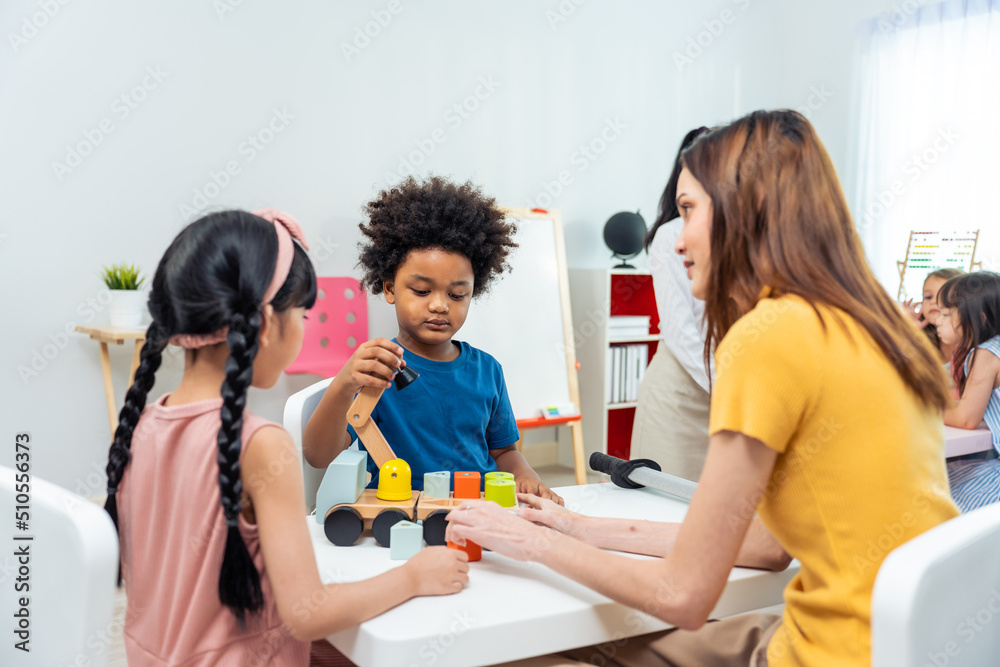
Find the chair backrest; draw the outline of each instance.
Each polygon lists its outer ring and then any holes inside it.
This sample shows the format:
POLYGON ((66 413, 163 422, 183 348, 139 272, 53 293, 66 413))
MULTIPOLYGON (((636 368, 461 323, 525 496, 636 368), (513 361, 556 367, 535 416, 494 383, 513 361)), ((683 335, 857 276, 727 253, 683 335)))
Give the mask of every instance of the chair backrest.
POLYGON ((0 664, 32 666, 77 665, 106 666, 113 635, 121 635, 121 624, 112 620, 118 568, 118 540, 113 524, 105 511, 90 501, 32 475, 27 492, 14 469, 0 466, 0 504, 5 518, 5 536, 0 561, 0 615, 4 620, 4 641, 0 643, 0 664), (6 530, 16 528, 12 516, 19 505, 27 505, 27 530, 6 530), (18 650, 14 645, 23 639, 15 633, 23 623, 30 634, 29 653, 18 650), (23 601, 27 602, 27 618, 20 617, 23 601), (15 555, 18 551, 27 552, 24 556, 15 555))
POLYGON ((931 666, 939 667, 994 666, 1000 663, 1000 504, 994 504, 955 518, 924 533, 893 551, 885 558, 875 581, 872 600, 872 667, 931 666))
POLYGON ((302 468, 305 494, 306 507, 311 511, 315 507, 317 491, 326 470, 314 468, 306 462, 302 453, 302 439, 305 426, 318 405, 327 387, 334 378, 329 378, 318 382, 290 396, 286 402, 283 418, 283 426, 291 435, 295 443, 302 468))
POLYGON ((367 300, 358 280, 347 277, 319 277, 317 281, 318 295, 314 307, 308 312, 305 324, 302 350, 297 358, 284 372, 291 374, 313 374, 323 377, 333 377, 361 344, 368 339, 368 317, 367 300))

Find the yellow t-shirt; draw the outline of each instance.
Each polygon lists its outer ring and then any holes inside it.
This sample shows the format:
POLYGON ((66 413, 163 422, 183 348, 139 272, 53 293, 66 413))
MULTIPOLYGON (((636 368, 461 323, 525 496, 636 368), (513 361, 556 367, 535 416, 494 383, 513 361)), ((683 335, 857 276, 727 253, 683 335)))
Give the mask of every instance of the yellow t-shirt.
POLYGON ((921 404, 863 328, 841 311, 819 305, 822 321, 813 307, 800 297, 790 295, 764 299, 734 325, 718 346, 710 416, 710 433, 728 430, 756 438, 779 453, 769 484, 762 492, 758 508, 746 507, 748 515, 755 511, 788 553, 801 562, 801 572, 786 586, 783 625, 768 646, 768 665, 816 667, 870 665, 870 605, 875 576, 885 556, 895 547, 959 513, 950 497, 945 464, 942 416, 921 404))

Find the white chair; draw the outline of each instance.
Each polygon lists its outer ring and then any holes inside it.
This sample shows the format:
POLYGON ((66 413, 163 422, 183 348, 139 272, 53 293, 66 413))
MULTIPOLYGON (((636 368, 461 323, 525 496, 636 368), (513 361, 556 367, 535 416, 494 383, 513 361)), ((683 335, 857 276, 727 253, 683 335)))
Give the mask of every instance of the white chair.
POLYGON ((885 558, 875 581, 872 600, 872 667, 902 667, 931 665, 937 667, 995 666, 1000 664, 1000 504, 994 504, 955 518, 926 532, 896 549, 885 558))
POLYGON ((0 557, 0 616, 3 620, 4 639, 0 644, 0 664, 24 666, 86 665, 105 667, 113 636, 122 634, 121 623, 112 621, 119 557, 117 536, 112 522, 105 511, 90 501, 32 475, 28 499, 16 487, 16 470, 0 466, 0 506, 4 519, 4 535, 0 557), (13 647, 21 638, 10 632, 17 627, 22 596, 27 602, 30 653, 13 647), (13 530, 16 505, 23 504, 26 499, 30 505, 27 531, 13 530), (27 549, 28 555, 22 558, 14 555, 18 549, 27 549), (26 584, 30 590, 17 590, 26 584), (15 539, 30 536, 32 540, 15 539))
POLYGON ((325 390, 333 378, 329 378, 318 382, 294 394, 287 400, 284 411, 283 422, 284 427, 291 435, 295 443, 303 474, 306 507, 311 512, 315 507, 317 491, 325 473, 325 469, 314 468, 306 462, 302 453, 302 445, 303 433, 306 425, 319 403, 325 390))

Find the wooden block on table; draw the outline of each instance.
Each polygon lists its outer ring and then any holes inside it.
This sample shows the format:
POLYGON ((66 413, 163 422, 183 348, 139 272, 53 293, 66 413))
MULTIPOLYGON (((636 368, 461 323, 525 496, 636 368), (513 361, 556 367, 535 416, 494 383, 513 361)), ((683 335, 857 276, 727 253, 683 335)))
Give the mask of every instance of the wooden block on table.
POLYGON ((460 471, 454 473, 454 499, 480 499, 482 486, 481 483, 481 476, 479 472, 460 471))
POLYGON ((516 507, 516 485, 514 481, 510 479, 495 478, 493 479, 487 479, 485 483, 485 500, 494 501, 502 507, 516 507))
POLYGON ((423 495, 438 498, 446 498, 450 497, 451 477, 450 471, 440 471, 438 472, 428 472, 424 474, 424 482, 423 495))
POLYGON ((390 560, 407 560, 423 549, 423 527, 409 521, 399 521, 392 526, 390 530, 391 535, 390 542, 390 560))
POLYGON ((467 553, 469 562, 473 562, 481 560, 482 556, 482 549, 480 545, 469 540, 467 540, 465 546, 461 546, 453 542, 448 541, 446 546, 451 549, 463 551, 467 553))
POLYGON ((316 505, 316 519, 318 523, 323 523, 330 508, 339 504, 356 502, 364 491, 367 468, 367 452, 347 449, 341 452, 329 465, 317 492, 316 505))

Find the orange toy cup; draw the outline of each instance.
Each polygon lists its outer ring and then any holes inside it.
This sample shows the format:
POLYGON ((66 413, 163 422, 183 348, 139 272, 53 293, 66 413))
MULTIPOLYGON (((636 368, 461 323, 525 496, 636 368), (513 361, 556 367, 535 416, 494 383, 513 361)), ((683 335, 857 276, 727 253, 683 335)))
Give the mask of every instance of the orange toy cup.
POLYGON ((467 553, 469 562, 479 561, 482 557, 482 547, 468 539, 465 546, 459 545, 451 541, 447 541, 447 548, 463 551, 467 553))
POLYGON ((454 499, 458 500, 465 499, 481 499, 481 475, 478 471, 474 472, 454 472, 454 499))

